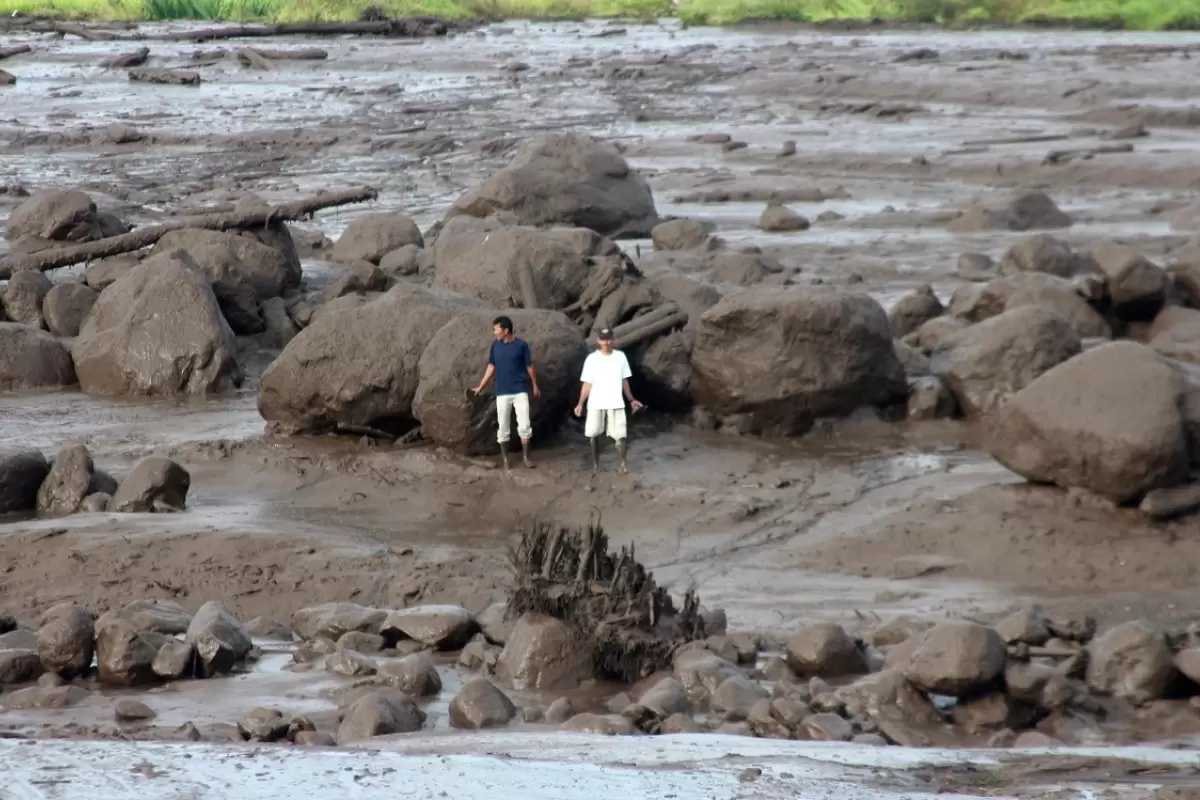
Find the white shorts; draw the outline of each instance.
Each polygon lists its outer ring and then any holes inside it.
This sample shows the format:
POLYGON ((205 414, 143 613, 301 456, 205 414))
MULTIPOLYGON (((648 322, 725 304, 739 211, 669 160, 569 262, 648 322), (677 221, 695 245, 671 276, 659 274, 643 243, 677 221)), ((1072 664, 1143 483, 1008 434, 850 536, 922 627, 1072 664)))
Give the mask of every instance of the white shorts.
POLYGON ((496 396, 496 402, 498 421, 498 428, 497 441, 502 444, 509 441, 511 419, 514 409, 516 413, 518 437, 523 441, 529 440, 532 434, 530 414, 529 395, 525 393, 512 394, 496 396))
POLYGON ((615 441, 624 440, 627 436, 626 413, 624 408, 618 409, 588 409, 585 427, 585 435, 589 438, 594 438, 606 432, 615 441))

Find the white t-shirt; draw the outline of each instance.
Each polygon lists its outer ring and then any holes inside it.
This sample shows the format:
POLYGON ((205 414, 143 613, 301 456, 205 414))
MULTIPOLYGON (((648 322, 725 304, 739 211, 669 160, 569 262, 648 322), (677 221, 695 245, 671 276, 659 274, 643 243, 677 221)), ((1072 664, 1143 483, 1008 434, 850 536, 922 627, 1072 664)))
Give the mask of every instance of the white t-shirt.
POLYGON ((603 410, 622 409, 626 406, 623 394, 623 380, 631 377, 632 373, 627 359, 622 351, 614 349, 608 356, 597 350, 587 356, 583 368, 580 382, 592 384, 587 403, 589 410, 603 410))

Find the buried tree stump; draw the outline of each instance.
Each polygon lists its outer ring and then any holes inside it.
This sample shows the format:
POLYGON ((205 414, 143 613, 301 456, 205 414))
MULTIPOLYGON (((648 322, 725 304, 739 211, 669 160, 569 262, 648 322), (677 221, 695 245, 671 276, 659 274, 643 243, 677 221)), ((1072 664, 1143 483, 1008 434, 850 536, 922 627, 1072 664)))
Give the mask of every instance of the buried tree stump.
POLYGON ((677 609, 666 589, 657 586, 651 573, 636 560, 633 548, 622 548, 619 554, 609 554, 608 540, 597 518, 584 527, 576 528, 538 521, 525 530, 520 542, 510 553, 515 579, 506 615, 514 619, 526 613, 547 615, 565 621, 578 635, 579 645, 591 650, 594 677, 633 683, 659 670, 670 668, 674 651, 684 643, 706 638, 697 595, 692 590, 686 594, 682 609, 677 609))

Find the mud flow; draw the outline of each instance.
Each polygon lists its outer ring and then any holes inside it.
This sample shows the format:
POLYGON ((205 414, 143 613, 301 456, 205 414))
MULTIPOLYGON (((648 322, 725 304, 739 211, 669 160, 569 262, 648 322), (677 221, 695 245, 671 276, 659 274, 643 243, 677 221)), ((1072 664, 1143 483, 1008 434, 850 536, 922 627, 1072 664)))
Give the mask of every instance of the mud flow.
POLYGON ((1200 784, 1199 493, 1193 483, 1200 334, 1195 85, 1189 36, 1076 31, 811 30, 782 25, 711 29, 664 23, 503 23, 402 36, 336 35, 186 40, 200 25, 87 26, 88 38, 8 21, 0 67, 15 80, 0 87, 0 216, 10 234, 0 244, 0 645, 0 743, 20 797, 81 797, 114 767, 128 775, 104 797, 139 797, 149 785, 196 797, 241 797, 236 769, 373 798, 396 770, 461 796, 565 797, 599 779, 637 796, 864 796, 1190 797, 1200 784), (594 474, 583 422, 570 413, 593 329, 611 323, 634 364, 634 389, 650 410, 629 417, 628 475, 607 438, 594 474), (489 398, 471 399, 500 312, 534 345, 541 384, 528 469, 514 441, 502 468, 489 398), (183 219, 203 228, 76 258, 75 252, 183 219), (570 533, 519 550, 535 520, 570 533))

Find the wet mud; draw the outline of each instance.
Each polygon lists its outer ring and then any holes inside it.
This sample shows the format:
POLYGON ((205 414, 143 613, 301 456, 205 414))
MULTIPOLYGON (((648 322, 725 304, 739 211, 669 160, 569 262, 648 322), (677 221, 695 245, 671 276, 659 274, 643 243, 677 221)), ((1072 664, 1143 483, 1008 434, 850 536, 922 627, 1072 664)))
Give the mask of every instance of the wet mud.
MULTIPOLYGON (((779 26, 723 30, 588 23, 495 25, 445 38, 398 42, 363 38, 263 40, 262 47, 321 46, 327 60, 273 62, 269 71, 248 69, 224 46, 150 42, 152 67, 199 71, 198 87, 130 83, 126 71, 101 66, 129 44, 18 34, 11 39, 34 49, 4 62, 18 83, 0 90, 0 217, 29 189, 78 186, 130 221, 151 224, 173 209, 217 206, 253 192, 270 201, 359 184, 379 189, 377 202, 323 212, 295 227, 334 238, 358 213, 402 208, 427 229, 462 191, 505 162, 524 136, 577 128, 614 141, 651 183, 660 214, 708 219, 731 245, 754 245, 798 272, 797 281, 860 287, 887 305, 927 282, 944 298, 964 282, 955 265, 960 252, 1002 253, 1020 233, 948 233, 944 223, 975 198, 1006 187, 1042 188, 1077 222, 1055 235, 1077 248, 1119 236, 1151 256, 1190 237, 1167 222, 1200 178, 1187 36, 1057 32, 828 33, 779 26), (764 233, 756 221, 772 192, 814 222, 805 232, 764 233), (1139 124, 1130 150, 1044 164, 1051 150, 1103 147, 1139 124), (727 134, 739 147, 697 141, 705 134, 727 134), (937 57, 896 61, 921 46, 937 57)), ((339 599, 384 608, 448 601, 478 613, 506 593, 507 551, 519 521, 536 516, 580 524, 599 511, 614 545, 636 544, 638 556, 676 595, 694 587, 707 607, 726 609, 731 628, 780 639, 802 624, 829 619, 860 635, 896 617, 992 619, 1027 603, 1094 614, 1102 626, 1137 617, 1182 630, 1200 609, 1200 528, 1193 520, 1159 523, 1061 491, 1029 487, 981 452, 967 422, 893 424, 867 416, 823 424, 799 441, 763 441, 707 433, 653 412, 632 421, 629 475, 618 475, 612 450, 594 481, 581 425, 571 421, 559 439, 534 446, 536 469, 505 472, 492 461, 344 437, 273 439, 255 407, 256 378, 272 353, 250 357, 250 382, 235 396, 178 403, 115 402, 69 393, 0 395, 0 446, 38 447, 48 453, 68 442, 85 442, 101 468, 123 471, 144 454, 169 454, 192 472, 188 512, 169 516, 98 514, 0 521, 0 609, 26 619, 65 599, 101 612, 135 598, 172 599, 189 607, 222 598, 247 619, 339 599)), ((159 711, 161 726, 226 724, 269 699, 295 713, 333 714, 329 677, 288 672, 286 649, 269 649, 250 675, 139 694, 159 711)), ((111 728, 110 692, 96 692, 94 707, 0 713, 7 730, 111 728)), ((318 255, 307 254, 304 277, 315 287, 335 273, 318 255)), ((620 244, 657 265, 667 263, 645 239, 620 244)), ((447 694, 457 668, 442 664, 447 694)))

